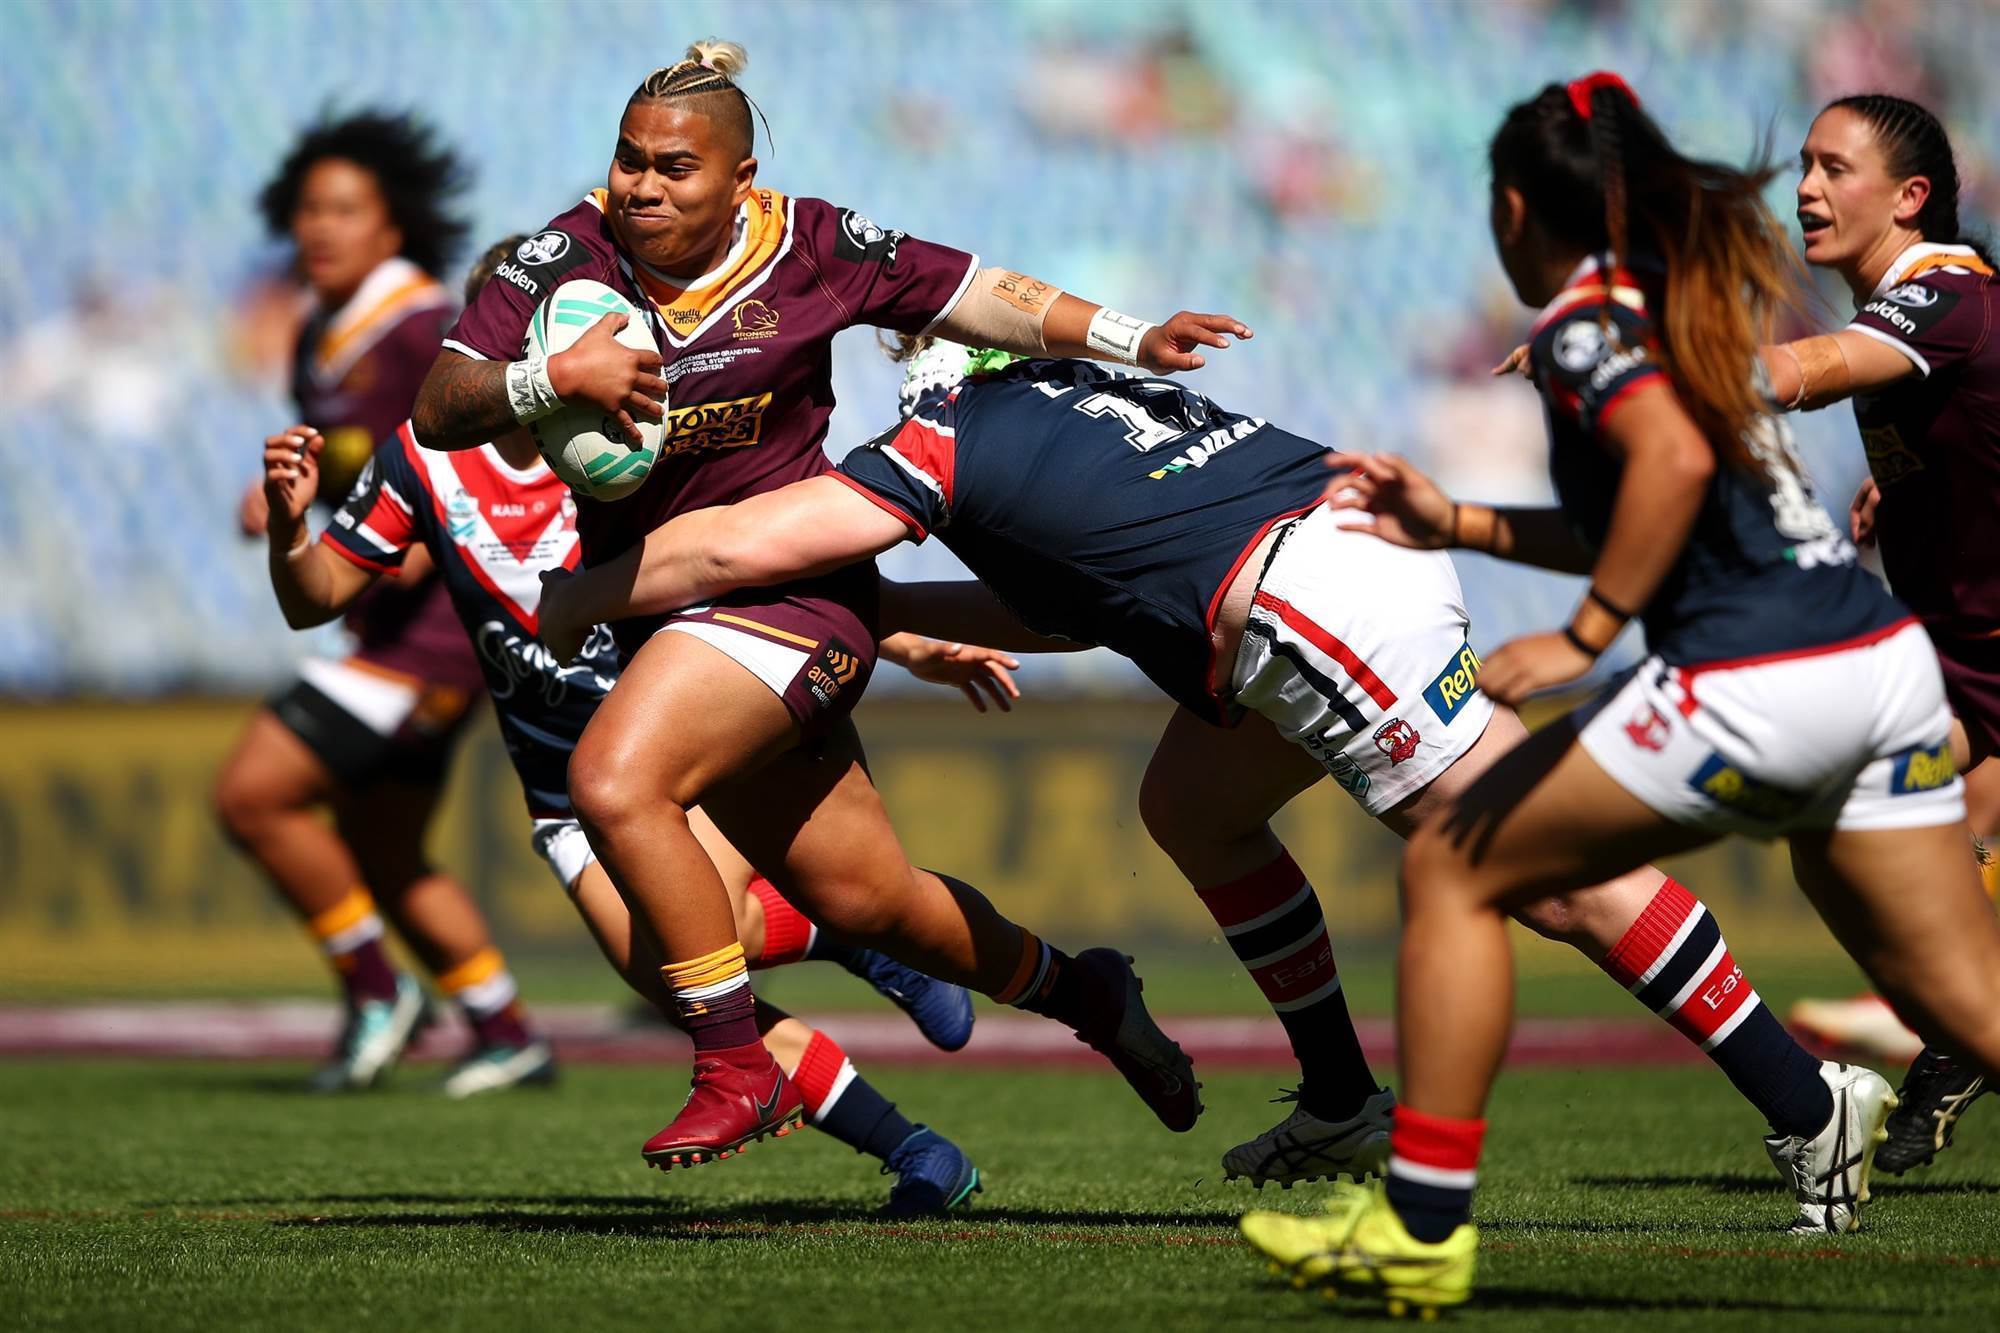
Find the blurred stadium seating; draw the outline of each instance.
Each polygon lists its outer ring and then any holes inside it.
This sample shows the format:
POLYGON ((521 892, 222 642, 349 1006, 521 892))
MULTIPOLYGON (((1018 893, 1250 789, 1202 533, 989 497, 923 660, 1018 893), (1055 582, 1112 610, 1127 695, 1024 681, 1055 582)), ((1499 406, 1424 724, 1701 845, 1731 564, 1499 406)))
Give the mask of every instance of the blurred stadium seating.
MULTIPOLYGON (((1506 297, 1486 243, 1483 140, 1504 107, 1548 79, 1617 66, 1688 145, 1741 159, 1766 127, 1786 156, 1825 97, 1869 87, 1916 94, 1940 107, 1961 150, 1974 220, 1996 214, 2000 103, 1979 95, 1979 75, 2000 68, 2000 25, 1991 1, 1513 2, 994 4, 541 4, 26 0, 11 6, 0 97, 7 189, 0 192, 0 560, 0 692, 17 695, 236 692, 273 682, 303 648, 272 607, 258 548, 238 538, 232 514, 264 433, 290 416, 276 370, 248 344, 245 312, 283 258, 253 217, 252 198, 299 126, 323 106, 411 105, 477 161, 476 236, 537 226, 598 181, 628 88, 693 37, 716 33, 749 46, 748 88, 770 118, 762 179, 788 192, 828 196, 892 226, 966 246, 1135 311, 1227 308, 1255 325, 1259 338, 1203 371, 1203 388, 1336 445, 1407 449, 1481 494, 1538 494, 1538 427, 1527 389, 1482 377, 1527 321, 1506 297)), ((861 439, 890 409, 895 374, 859 332, 842 340, 833 448, 861 439)), ((1466 566, 1481 642, 1559 614, 1567 586, 1466 566)), ((1832 412, 1805 424, 1809 459, 1837 508, 1859 474, 1850 418, 1832 412)), ((1092 654, 1044 671, 1040 686, 1125 689, 1132 675, 1092 654)), ((891 572, 922 576, 953 568, 941 551, 899 552, 891 572)))

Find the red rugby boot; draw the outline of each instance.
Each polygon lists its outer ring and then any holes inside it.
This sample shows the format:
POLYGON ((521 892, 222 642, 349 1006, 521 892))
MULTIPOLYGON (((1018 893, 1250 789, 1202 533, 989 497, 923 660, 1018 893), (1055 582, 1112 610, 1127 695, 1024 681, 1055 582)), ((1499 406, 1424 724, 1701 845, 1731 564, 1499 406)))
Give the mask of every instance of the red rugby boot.
POLYGON ((800 1123, 804 1105, 797 1090, 760 1045, 703 1053, 694 1063, 691 1093, 675 1120, 646 1142, 641 1153, 649 1165, 667 1170, 728 1158, 768 1135, 785 1136, 800 1123))
POLYGON ((1203 1109, 1190 1057, 1157 1026, 1144 1004, 1142 982, 1133 971, 1131 958, 1112 948, 1099 947, 1077 954, 1070 965, 1078 970, 1080 1013, 1074 1027, 1077 1037, 1107 1058, 1166 1127, 1178 1133, 1191 1130, 1203 1109))

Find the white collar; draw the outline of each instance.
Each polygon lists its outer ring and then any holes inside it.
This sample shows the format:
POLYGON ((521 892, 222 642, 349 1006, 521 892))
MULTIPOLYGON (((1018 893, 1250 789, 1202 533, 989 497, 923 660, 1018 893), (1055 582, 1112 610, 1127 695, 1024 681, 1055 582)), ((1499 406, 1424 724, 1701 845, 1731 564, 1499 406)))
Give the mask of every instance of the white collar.
POLYGON ((1873 296, 1878 297, 1903 281, 1904 276, 1921 261, 1936 256, 1952 256, 1977 258, 1977 252, 1968 246, 1927 242, 1915 242, 1900 252, 1874 290, 1873 296))

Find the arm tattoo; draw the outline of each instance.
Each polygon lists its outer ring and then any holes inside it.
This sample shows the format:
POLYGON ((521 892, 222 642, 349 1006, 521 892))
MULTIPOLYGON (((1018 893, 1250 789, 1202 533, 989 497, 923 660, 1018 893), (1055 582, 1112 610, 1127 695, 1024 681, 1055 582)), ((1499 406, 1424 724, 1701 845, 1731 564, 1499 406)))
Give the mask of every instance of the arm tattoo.
POLYGON ((506 361, 477 361, 448 350, 439 355, 419 392, 411 420, 419 440, 428 447, 449 450, 475 447, 510 431, 518 425, 505 387, 506 361))

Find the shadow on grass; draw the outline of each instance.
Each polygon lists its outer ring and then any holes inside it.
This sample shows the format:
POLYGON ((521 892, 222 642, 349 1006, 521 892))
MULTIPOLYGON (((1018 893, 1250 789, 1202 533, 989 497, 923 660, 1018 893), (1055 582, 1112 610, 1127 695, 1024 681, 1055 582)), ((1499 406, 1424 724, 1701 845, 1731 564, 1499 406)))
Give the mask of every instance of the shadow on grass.
MULTIPOLYGON (((1784 1186, 1774 1175, 1751 1173, 1714 1173, 1681 1175, 1580 1175, 1570 1177, 1571 1183, 1601 1189, 1645 1191, 1678 1188, 1698 1188, 1721 1194, 1782 1194, 1784 1186)), ((2000 1182, 1984 1181, 1919 1180, 1905 1181, 1882 1173, 1871 1178, 1871 1188, 1881 1194, 1932 1196, 1971 1195, 2000 1195, 2000 1182)))
POLYGON ((914 1227, 913 1235, 960 1239, 998 1238, 1013 1234, 1008 1228, 1034 1228, 1070 1239, 1145 1244, 1144 1231, 1161 1232, 1160 1240, 1223 1237, 1234 1243, 1235 1213, 1208 1214, 1136 1210, 1080 1210, 980 1207, 944 1218, 898 1219, 881 1217, 872 1205, 814 1200, 723 1202, 640 1195, 485 1195, 385 1192, 356 1194, 317 1194, 142 1203, 139 1207, 277 1207, 296 1210, 298 1215, 272 1218, 272 1225, 292 1227, 399 1228, 481 1227, 520 1232, 643 1235, 700 1240, 752 1239, 778 1229, 859 1226, 878 1231, 914 1227), (385 1208, 381 1211, 318 1212, 325 1208, 385 1208))

